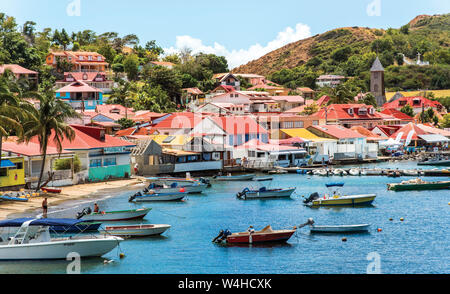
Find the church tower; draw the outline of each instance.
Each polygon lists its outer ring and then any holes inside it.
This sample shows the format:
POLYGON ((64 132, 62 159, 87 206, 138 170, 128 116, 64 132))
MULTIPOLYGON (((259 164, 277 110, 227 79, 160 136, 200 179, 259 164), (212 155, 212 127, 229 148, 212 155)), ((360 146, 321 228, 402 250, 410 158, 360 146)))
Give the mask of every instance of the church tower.
POLYGON ((386 100, 385 92, 384 75, 384 68, 381 63, 378 57, 378 55, 372 66, 371 70, 371 74, 370 91, 374 96, 376 99, 377 105, 380 106, 384 105, 387 101, 386 100))

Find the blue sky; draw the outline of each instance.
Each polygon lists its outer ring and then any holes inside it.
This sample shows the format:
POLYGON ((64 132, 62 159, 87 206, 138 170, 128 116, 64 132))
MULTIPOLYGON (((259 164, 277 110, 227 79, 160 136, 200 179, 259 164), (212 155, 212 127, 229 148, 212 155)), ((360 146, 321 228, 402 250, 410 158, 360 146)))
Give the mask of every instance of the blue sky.
POLYGON ((38 23, 38 30, 47 27, 60 29, 64 27, 68 32, 90 29, 98 33, 114 31, 122 35, 133 33, 139 36, 142 44, 154 39, 169 53, 188 46, 196 52, 202 51, 225 55, 232 67, 247 62, 288 43, 336 28, 346 26, 358 26, 379 28, 400 27, 419 14, 440 14, 450 12, 450 1, 446 0, 319 0, 250 0, 230 1, 196 0, 80 0, 0 0, 0 10, 16 18, 19 25, 30 19, 38 23), (80 16, 69 16, 67 12, 68 4, 80 2, 80 16))

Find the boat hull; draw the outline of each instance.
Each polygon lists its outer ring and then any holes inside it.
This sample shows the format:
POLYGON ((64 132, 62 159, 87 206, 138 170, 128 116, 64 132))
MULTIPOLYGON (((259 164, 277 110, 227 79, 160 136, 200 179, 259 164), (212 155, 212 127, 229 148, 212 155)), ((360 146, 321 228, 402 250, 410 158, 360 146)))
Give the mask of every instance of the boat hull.
POLYGON ((365 232, 369 230, 370 225, 366 224, 361 224, 363 225, 359 225, 339 226, 313 226, 310 228, 310 232, 315 233, 339 233, 360 232, 365 232))
POLYGON ((419 162, 418 165, 423 166, 450 166, 450 160, 445 160, 441 161, 435 161, 423 162, 419 162))
POLYGON ((42 191, 49 193, 53 193, 58 194, 62 192, 62 189, 58 188, 49 188, 45 187, 47 188, 41 188, 42 191))
POLYGON ((141 219, 145 217, 151 209, 152 208, 144 208, 142 209, 133 210, 125 211, 110 212, 100 213, 95 213, 88 215, 84 216, 80 219, 90 221, 117 221, 128 220, 141 219))
POLYGON ((183 199, 186 195, 188 193, 169 193, 167 194, 156 194, 152 195, 150 194, 146 194, 142 196, 138 196, 132 201, 139 202, 145 202, 164 201, 179 201, 183 199))
POLYGON ((207 186, 206 184, 201 184, 197 185, 194 185, 182 186, 174 188, 161 188, 151 189, 155 191, 155 193, 160 194, 179 193, 182 188, 185 192, 191 194, 198 194, 202 193, 206 190, 207 186))
POLYGON ((295 232, 295 230, 288 230, 284 231, 277 231, 269 233, 257 233, 251 234, 247 233, 233 234, 227 237, 227 243, 232 244, 243 244, 264 243, 283 242, 287 242, 295 232))
POLYGON ((102 233, 115 236, 128 237, 136 237, 155 236, 160 235, 172 227, 169 225, 138 225, 134 226, 107 226, 102 233))
POLYGON ((283 189, 277 190, 260 192, 258 191, 254 191, 246 192, 245 196, 246 196, 247 199, 251 199, 270 198, 287 198, 291 196, 294 192, 296 190, 294 187, 293 189, 289 189, 281 190, 283 189))
POLYGON ((256 176, 254 175, 242 175, 240 176, 219 176, 215 179, 218 181, 241 181, 254 180, 252 179, 256 176))
POLYGON ((80 257, 100 257, 114 249, 122 240, 124 239, 112 236, 110 237, 92 239, 76 239, 29 244, 9 245, 0 246, 0 260, 43 260, 66 259, 69 253, 73 253, 74 252, 80 255, 80 257))
POLYGON ((377 195, 356 195, 352 196, 343 196, 336 198, 317 199, 312 201, 312 206, 358 206, 371 205, 374 200, 375 200, 376 196, 377 195))

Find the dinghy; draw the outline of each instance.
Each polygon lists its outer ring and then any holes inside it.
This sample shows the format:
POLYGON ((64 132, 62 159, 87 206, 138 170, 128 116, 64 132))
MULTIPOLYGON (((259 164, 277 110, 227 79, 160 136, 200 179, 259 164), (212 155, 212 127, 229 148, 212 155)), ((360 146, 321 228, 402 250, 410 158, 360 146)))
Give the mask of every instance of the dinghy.
POLYGON ((46 187, 42 187, 41 189, 43 192, 50 193, 58 194, 62 192, 62 189, 60 188, 54 188, 46 187))
POLYGON ((128 238, 132 237, 136 237, 155 236, 160 235, 171 227, 170 225, 162 224, 143 224, 139 225, 135 225, 113 226, 106 226, 104 231, 102 231, 102 234, 124 237, 128 238))
POLYGON ((419 190, 431 190, 450 189, 450 181, 428 182, 424 181, 420 179, 413 179, 415 180, 403 181, 400 183, 388 184, 388 190, 397 191, 419 190))
POLYGON ((221 231, 217 237, 213 241, 214 243, 237 244, 252 244, 257 243, 286 242, 290 239, 292 235, 296 232, 297 228, 295 227, 291 230, 273 230, 270 225, 259 231, 254 231, 251 226, 247 232, 235 233, 231 233, 229 230, 221 231))
POLYGON ((155 192, 156 191, 151 191, 147 193, 143 193, 139 192, 134 195, 130 196, 129 201, 130 202, 143 202, 162 201, 179 201, 186 197, 188 193, 186 192, 161 193, 155 192))
POLYGON ((28 202, 28 198, 24 197, 17 197, 11 196, 7 194, 5 195, 1 195, 0 198, 2 201, 6 201, 21 202, 28 202))
POLYGON ((218 181, 252 181, 255 176, 254 174, 240 175, 232 176, 231 174, 227 176, 217 176, 214 178, 218 181))
POLYGON ((164 194, 183 192, 185 192, 191 194, 197 194, 202 193, 208 188, 207 184, 199 183, 194 183, 186 185, 185 184, 177 183, 173 183, 169 186, 164 184, 160 185, 153 183, 152 183, 144 190, 144 194, 149 192, 150 191, 155 191, 155 193, 159 194, 163 193, 164 194))
POLYGON ((368 224, 358 224, 356 225, 338 225, 318 226, 314 225, 310 226, 310 232, 313 233, 350 233, 363 232, 367 232, 369 229, 370 225, 368 224))
POLYGON ((361 174, 361 170, 356 168, 353 168, 349 170, 349 175, 356 176, 360 176, 361 174))
POLYGON ((273 177, 258 177, 260 178, 255 178, 254 181, 262 182, 263 181, 272 181, 273 179, 273 177))
POLYGON ((247 188, 246 188, 241 192, 236 195, 239 199, 247 200, 248 199, 254 199, 275 198, 288 198, 293 194, 296 189, 297 188, 279 189, 268 189, 265 187, 263 187, 258 190, 251 190, 247 188))
POLYGON ((145 217, 152 208, 143 208, 132 210, 115 211, 105 212, 93 213, 90 208, 84 208, 83 211, 77 214, 77 219, 85 221, 117 221, 128 220, 141 219, 145 217))
POLYGON ((74 236, 63 238, 52 238, 49 231, 49 227, 54 226, 73 226, 83 221, 70 219, 14 219, 0 221, 0 228, 10 227, 19 228, 16 232, 13 237, 5 238, 1 237, 0 244, 0 260, 43 260, 66 259, 69 253, 75 252, 81 257, 99 257, 109 252, 119 245, 123 238, 112 236, 94 236, 90 237, 84 236, 80 237, 74 236))

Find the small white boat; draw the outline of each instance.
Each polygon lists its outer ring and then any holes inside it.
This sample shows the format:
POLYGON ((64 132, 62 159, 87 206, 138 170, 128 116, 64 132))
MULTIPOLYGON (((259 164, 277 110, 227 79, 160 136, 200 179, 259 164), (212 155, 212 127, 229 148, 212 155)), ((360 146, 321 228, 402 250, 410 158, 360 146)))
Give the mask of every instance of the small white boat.
POLYGON ((129 201, 130 202, 143 202, 164 201, 179 201, 186 197, 188 193, 186 192, 162 193, 158 193, 154 191, 150 191, 149 193, 142 194, 144 193, 139 192, 134 195, 130 196, 129 201))
POLYGON ((183 184, 173 183, 169 186, 164 184, 160 185, 153 183, 152 182, 144 191, 144 193, 147 193, 152 190, 156 192, 154 193, 161 194, 159 193, 167 194, 172 193, 185 192, 191 194, 197 194, 202 193, 208 188, 207 184, 200 183, 196 183, 185 185, 183 184))
POLYGON ((141 219, 145 217, 152 208, 144 208, 132 210, 114 211, 93 213, 90 208, 85 208, 82 212, 78 213, 77 218, 85 221, 117 221, 128 220, 141 219))
POLYGON ((338 176, 342 176, 347 175, 347 172, 345 170, 341 169, 335 169, 331 172, 335 175, 338 176))
POLYGON ((254 181, 260 181, 258 182, 267 181, 272 181, 273 179, 273 177, 261 177, 259 178, 254 178, 254 181))
POLYGON ((356 168, 353 168, 349 170, 349 175, 356 176, 362 175, 361 174, 361 170, 356 168))
POLYGON ((323 176, 328 176, 328 171, 325 169, 321 169, 313 171, 314 175, 323 176))
POLYGON ((384 173, 383 170, 379 169, 366 169, 365 171, 365 175, 372 175, 370 176, 378 175, 382 175, 384 173))
POLYGON ((230 175, 226 176, 217 176, 215 179, 219 181, 251 181, 256 176, 253 174, 248 174, 246 175, 238 175, 234 176, 230 175))
POLYGON ((403 170, 402 173, 404 176, 418 176, 419 174, 420 173, 416 170, 403 170))
POLYGON ((291 196, 297 188, 279 189, 268 189, 265 187, 263 187, 258 190, 251 190, 247 188, 246 188, 241 192, 236 195, 238 198, 246 200, 247 199, 251 199, 272 198, 287 198, 291 196))
POLYGON ((308 198, 303 201, 305 205, 316 207, 319 206, 360 206, 371 205, 376 198, 376 194, 347 195, 341 195, 338 189, 344 186, 344 183, 330 183, 325 186, 330 190, 330 194, 326 194, 321 197, 319 193, 315 193, 311 194, 308 198))
POLYGON ((68 219, 16 219, 14 220, 8 220, 0 221, 0 227, 20 227, 12 238, 10 237, 5 240, 0 240, 0 260, 43 260, 66 259, 69 253, 76 252, 81 257, 99 257, 109 252, 119 245, 123 238, 112 236, 86 236, 78 237, 74 236, 63 238, 51 238, 49 230, 50 226, 72 226, 84 221, 68 219))
POLYGON ((355 225, 345 225, 325 226, 318 226, 314 225, 310 226, 310 232, 315 233, 342 233, 361 232, 365 232, 369 230, 370 225, 368 224, 359 224, 355 225))
POLYGON ((102 231, 102 234, 124 237, 136 237, 155 236, 160 235, 171 227, 170 225, 162 224, 143 224, 139 225, 132 225, 110 226, 106 226, 104 231, 102 231))

